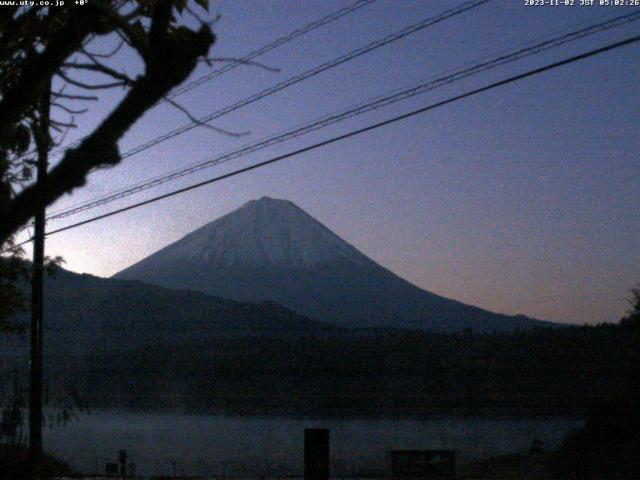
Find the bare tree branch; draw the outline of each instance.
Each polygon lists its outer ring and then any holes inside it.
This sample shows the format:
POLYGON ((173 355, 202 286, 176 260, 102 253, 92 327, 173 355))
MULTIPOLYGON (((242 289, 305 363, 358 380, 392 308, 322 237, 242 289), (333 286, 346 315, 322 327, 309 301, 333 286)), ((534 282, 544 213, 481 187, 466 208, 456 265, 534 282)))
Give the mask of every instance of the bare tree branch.
POLYGON ((72 109, 66 106, 56 102, 52 102, 51 106, 54 107, 61 109, 70 114, 75 115, 82 114, 88 112, 89 110, 90 109, 86 108, 80 110, 72 109))
POLYGON ((36 100, 33 94, 33 87, 41 77, 53 75, 63 61, 80 48, 84 38, 92 32, 101 33, 107 33, 115 28, 101 21, 99 9, 111 10, 111 5, 105 0, 95 0, 81 8, 68 10, 68 14, 72 20, 65 23, 51 38, 44 50, 26 59, 20 67, 16 78, 11 82, 11 86, 4 91, 0 103, 0 136, 25 114, 26 109, 31 108, 36 100))
POLYGON ((258 67, 268 71, 278 73, 282 71, 278 68, 269 66, 265 64, 259 62, 237 58, 229 57, 209 57, 199 60, 208 64, 208 66, 212 66, 210 62, 216 62, 237 63, 245 65, 258 67))
POLYGON ((81 49, 80 51, 91 58, 111 58, 117 54, 125 43, 122 39, 121 39, 117 46, 111 52, 105 53, 97 53, 88 51, 86 47, 81 49))
POLYGON ((65 94, 58 92, 52 92, 52 97, 57 98, 72 100, 83 101, 97 101, 98 97, 96 96, 78 95, 73 95, 65 94))
MULTIPOLYGON (((28 186, 11 199, 5 207, 0 210, 0 244, 4 243, 20 226, 26 223, 44 201, 47 206, 63 195, 85 184, 87 175, 94 167, 119 164, 120 158, 117 143, 131 126, 150 108, 173 88, 183 82, 196 67, 199 59, 206 55, 215 38, 208 26, 202 26, 197 32, 185 27, 170 27, 171 1, 159 0, 156 6, 148 39, 148 49, 142 57, 145 63, 145 73, 137 79, 117 106, 92 133, 85 138, 77 148, 67 150, 62 159, 50 171, 45 182, 28 186)), ((6 108, 3 98, 0 104, 0 113, 6 108)), ((111 10, 107 10, 115 18, 120 16, 111 10)), ((64 62, 65 58, 58 58, 58 65, 64 62)), ((52 75, 56 70, 52 67, 49 71, 52 75)), ((81 48, 76 41, 75 50, 81 48)), ((123 22, 119 21, 116 28, 123 22)))
MULTIPOLYGON (((62 66, 65 68, 69 68, 92 71, 104 74, 111 77, 119 80, 123 83, 127 85, 133 85, 134 80, 129 77, 125 74, 117 71, 96 61, 92 63, 65 62, 62 66)), ((76 85, 78 83, 73 83, 76 85)))
POLYGON ((217 127, 213 126, 201 121, 195 117, 183 106, 179 104, 174 100, 164 95, 163 99, 186 115, 192 122, 198 125, 203 127, 208 128, 222 134, 234 137, 241 137, 250 134, 250 131, 242 132, 233 132, 217 127))
POLYGON ((68 134, 71 130, 71 128, 68 128, 64 130, 58 139, 53 140, 52 144, 57 147, 58 146, 62 144, 65 141, 68 134))
POLYGON ((61 71, 57 71, 55 75, 60 77, 70 84, 83 89, 92 90, 98 90, 109 89, 118 87, 122 87, 131 85, 131 83, 125 81, 121 81, 101 84, 91 84, 73 79, 61 71))
MULTIPOLYGON (((77 124, 73 123, 73 119, 72 118, 72 123, 64 122, 52 119, 50 121, 52 128, 57 127, 73 128, 77 128, 77 124)), ((61 129, 57 128, 55 129, 58 131, 62 131, 61 129)))
POLYGON ((117 33, 124 42, 137 51, 140 56, 144 59, 147 59, 149 49, 147 39, 143 32, 138 31, 125 19, 116 14, 111 16, 111 20, 116 24, 118 28, 117 33))

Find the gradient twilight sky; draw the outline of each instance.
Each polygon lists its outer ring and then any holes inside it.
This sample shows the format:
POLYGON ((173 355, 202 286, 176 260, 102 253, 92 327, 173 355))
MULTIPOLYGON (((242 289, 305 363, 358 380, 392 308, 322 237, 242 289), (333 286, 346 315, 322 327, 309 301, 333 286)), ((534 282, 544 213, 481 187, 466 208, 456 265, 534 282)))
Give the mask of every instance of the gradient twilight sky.
MULTIPOLYGON (((387 127, 143 208, 50 237, 46 254, 63 256, 70 270, 108 276, 254 198, 265 195, 289 199, 374 260, 425 290, 499 312, 574 323, 617 321, 627 308, 627 292, 640 278, 640 48, 636 44, 479 95, 387 127)), ((112 169, 92 174, 88 186, 58 201, 52 211, 235 148, 378 95, 499 54, 524 43, 610 15, 629 13, 630 8, 595 6, 524 6, 524 1, 497 0, 415 34, 217 120, 214 125, 251 134, 238 139, 198 128, 128 159, 112 169)), ((260 61, 282 70, 278 73, 247 66, 220 77, 178 98, 199 117, 335 57, 462 2, 458 1, 379 1, 261 57, 260 61)), ((49 224, 49 230, 280 154, 586 50, 637 34, 640 22, 636 22, 488 72, 357 118, 95 210, 49 224)), ((222 16, 215 28, 218 40, 210 55, 237 58, 345 5, 348 1, 300 1, 212 0, 213 10, 222 16)), ((189 121, 175 109, 163 104, 145 115, 120 144, 123 151, 189 121)), ((69 139, 87 133, 120 95, 116 91, 98 105, 102 108, 79 119, 83 124, 69 139)), ((119 60, 133 74, 139 64, 125 53, 119 60)), ((193 79, 209 70, 202 64, 193 79)), ((107 49, 108 40, 95 47, 107 49)))

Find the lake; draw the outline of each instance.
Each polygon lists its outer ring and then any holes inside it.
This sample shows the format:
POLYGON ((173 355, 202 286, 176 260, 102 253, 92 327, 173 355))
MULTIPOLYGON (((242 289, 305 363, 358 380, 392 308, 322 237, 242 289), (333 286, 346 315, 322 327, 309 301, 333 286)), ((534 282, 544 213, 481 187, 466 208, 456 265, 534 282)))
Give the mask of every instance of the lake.
POLYGON ((565 434, 582 424, 580 420, 564 418, 494 418, 438 417, 426 419, 306 419, 282 417, 252 417, 196 414, 97 411, 83 415, 65 426, 47 427, 44 432, 45 449, 65 460, 83 473, 104 473, 105 463, 117 461, 119 450, 126 449, 138 475, 173 475, 173 461, 178 475, 234 476, 301 475, 303 471, 303 440, 305 427, 330 428, 331 458, 332 476, 379 475, 388 473, 388 451, 395 449, 455 449, 461 462, 499 454, 527 451, 533 438, 544 440, 546 449, 557 446, 565 434))

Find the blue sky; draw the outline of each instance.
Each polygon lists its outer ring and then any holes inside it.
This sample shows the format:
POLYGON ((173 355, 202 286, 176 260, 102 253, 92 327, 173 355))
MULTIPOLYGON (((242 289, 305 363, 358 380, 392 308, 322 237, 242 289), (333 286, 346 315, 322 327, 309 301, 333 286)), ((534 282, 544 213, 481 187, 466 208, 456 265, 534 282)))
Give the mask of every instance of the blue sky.
MULTIPOLYGON (((376 261, 419 286, 432 292, 495 311, 574 323, 617 321, 626 309, 627 290, 640 280, 640 101, 638 96, 640 47, 636 44, 470 98, 376 131, 143 208, 50 237, 46 254, 63 256, 70 270, 108 276, 250 200, 264 195, 289 199, 376 261)), ((218 154, 384 93, 511 50, 524 43, 631 10, 623 7, 525 6, 523 1, 496 0, 405 38, 215 121, 215 126, 251 134, 237 139, 201 127, 125 160, 115 168, 94 173, 86 187, 58 201, 53 211, 218 154)), ((195 116, 205 115, 323 62, 461 3, 453 1, 379 1, 259 58, 280 73, 245 65, 178 98, 195 116)), ((325 139, 559 59, 637 34, 640 22, 636 22, 488 72, 249 156, 77 216, 50 223, 50 230, 325 139)), ((222 16, 214 28, 218 40, 210 54, 215 57, 239 57, 351 2, 339 1, 232 1, 211 2, 214 11, 222 16)), ((186 116, 163 104, 148 112, 120 143, 123 151, 188 122, 186 116)), ((122 94, 110 91, 90 113, 78 118, 80 126, 68 139, 87 133, 122 94)), ((132 75, 140 66, 134 56, 125 52, 116 60, 132 75)), ((110 41, 101 40, 94 48, 106 49, 110 41)), ((203 63, 193 79, 209 71, 203 63)))

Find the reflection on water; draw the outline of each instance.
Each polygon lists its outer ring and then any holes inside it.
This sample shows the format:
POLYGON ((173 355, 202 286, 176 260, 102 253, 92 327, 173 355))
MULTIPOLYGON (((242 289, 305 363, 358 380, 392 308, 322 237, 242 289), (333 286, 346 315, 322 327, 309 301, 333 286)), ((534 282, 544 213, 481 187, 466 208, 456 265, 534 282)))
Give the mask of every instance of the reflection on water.
POLYGON ((139 475, 173 475, 173 461, 178 475, 225 475, 230 476, 301 475, 303 470, 303 430, 312 427, 329 428, 331 432, 331 475, 386 474, 388 467, 388 451, 394 449, 456 449, 461 461, 493 455, 527 450, 534 438, 543 439, 547 448, 555 447, 567 432, 581 425, 579 420, 556 418, 476 418, 442 417, 427 419, 304 419, 273 417, 243 417, 162 413, 102 412, 82 416, 66 426, 45 429, 44 436, 46 450, 59 456, 84 473, 104 473, 105 463, 117 461, 118 451, 125 448, 139 475))

